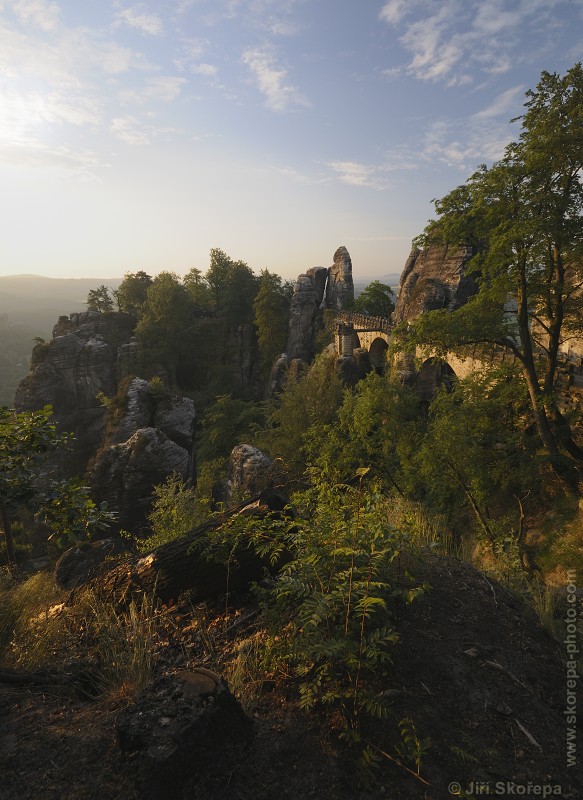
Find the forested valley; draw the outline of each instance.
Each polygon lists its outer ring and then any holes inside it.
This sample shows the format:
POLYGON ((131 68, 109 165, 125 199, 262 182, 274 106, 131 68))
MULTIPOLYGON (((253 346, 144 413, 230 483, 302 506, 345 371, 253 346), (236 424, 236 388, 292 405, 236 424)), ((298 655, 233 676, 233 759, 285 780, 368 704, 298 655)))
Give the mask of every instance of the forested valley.
POLYGON ((85 310, 57 320, 52 340, 35 339, 30 372, 19 385, 15 408, 0 407, 0 704, 7 724, 1 751, 8 797, 111 798, 433 798, 473 796, 485 784, 491 793, 581 796, 583 781, 576 708, 579 691, 583 557, 583 176, 583 71, 580 63, 563 76, 543 72, 538 87, 527 93, 520 137, 497 162, 435 202, 436 216, 414 243, 397 294, 377 280, 355 298, 350 255, 340 246, 331 268, 312 268, 291 284, 266 268, 258 274, 217 247, 207 267, 186 274, 129 272, 114 291, 103 285, 90 289, 85 310))

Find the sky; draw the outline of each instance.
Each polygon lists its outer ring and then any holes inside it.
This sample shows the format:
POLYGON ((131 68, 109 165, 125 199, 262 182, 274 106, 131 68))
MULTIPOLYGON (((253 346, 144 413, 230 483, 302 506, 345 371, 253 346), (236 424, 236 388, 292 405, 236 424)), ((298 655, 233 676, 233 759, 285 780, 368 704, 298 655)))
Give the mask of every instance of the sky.
POLYGON ((330 266, 336 248, 344 244, 351 254, 355 276, 379 277, 402 271, 413 238, 422 231, 433 210, 431 202, 466 180, 481 162, 491 164, 519 134, 519 123, 508 122, 522 113, 525 91, 535 87, 542 71, 563 73, 583 57, 583 0, 175 0, 136 2, 121 0, 0 0, 0 275, 30 273, 54 277, 117 277, 140 268, 153 275, 164 269, 184 275, 191 267, 208 268, 210 248, 218 247, 258 271, 265 267, 289 279, 313 266, 330 266))

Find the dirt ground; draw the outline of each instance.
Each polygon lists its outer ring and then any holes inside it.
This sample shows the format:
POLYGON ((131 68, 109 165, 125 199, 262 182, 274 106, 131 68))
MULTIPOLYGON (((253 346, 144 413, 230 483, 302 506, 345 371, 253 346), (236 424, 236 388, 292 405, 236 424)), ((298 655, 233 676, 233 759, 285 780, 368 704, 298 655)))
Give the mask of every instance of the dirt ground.
MULTIPOLYGON (((156 797, 183 800, 275 800, 282 797, 327 800, 386 798, 393 800, 442 800, 454 796, 542 796, 583 797, 583 748, 574 767, 566 767, 566 675, 562 647, 544 631, 533 613, 514 595, 467 564, 434 555, 425 555, 412 565, 416 579, 429 582, 432 588, 420 599, 398 611, 399 640, 390 679, 377 686, 391 698, 390 718, 366 725, 362 735, 374 745, 378 758, 374 785, 364 789, 347 746, 339 741, 334 715, 303 712, 297 707, 297 688, 292 681, 267 684, 251 710, 252 735, 238 740, 212 743, 195 758, 180 790, 159 789, 156 797), (427 740, 418 776, 398 757, 399 720, 411 718, 420 740, 427 740)), ((127 703, 119 698, 84 700, 59 688, 0 688, 0 798, 10 800, 142 800, 145 788, 138 781, 141 753, 121 753, 116 736, 116 718, 127 703)), ((160 674, 204 665, 205 657, 188 645, 188 613, 177 608, 157 665, 160 674)), ((261 620, 256 617, 236 635, 246 636, 261 620)), ((237 647, 232 640, 223 652, 225 660, 237 647)))

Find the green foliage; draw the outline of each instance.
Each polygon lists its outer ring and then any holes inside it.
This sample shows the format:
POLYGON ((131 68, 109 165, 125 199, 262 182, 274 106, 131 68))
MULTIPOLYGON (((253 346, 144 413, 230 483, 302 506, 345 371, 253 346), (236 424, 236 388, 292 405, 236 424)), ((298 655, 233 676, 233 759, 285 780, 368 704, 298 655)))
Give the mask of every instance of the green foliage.
POLYGON ((257 552, 276 563, 286 551, 292 559, 280 570, 274 586, 265 599, 274 629, 285 633, 287 660, 300 678, 300 705, 307 710, 318 705, 339 707, 349 727, 356 728, 362 714, 383 719, 388 710, 375 688, 375 681, 390 670, 391 650, 398 638, 392 616, 392 599, 397 595, 406 597, 405 591, 396 584, 394 563, 404 543, 404 537, 387 523, 385 501, 375 488, 365 490, 363 480, 367 470, 362 469, 358 488, 315 480, 314 488, 294 497, 295 519, 269 518, 263 521, 238 518, 212 535, 208 552, 224 558, 235 551, 238 541, 251 541, 257 552))
POLYGON ((88 311, 96 311, 102 313, 112 312, 114 307, 112 298, 108 287, 104 285, 100 285, 97 289, 90 290, 87 297, 86 303, 88 311))
POLYGON ((341 382, 334 369, 334 358, 326 354, 321 354, 307 372, 297 379, 289 377, 284 391, 267 406, 267 424, 264 430, 257 433, 256 440, 259 447, 269 453, 271 457, 281 459, 283 466, 291 480, 298 481, 302 479, 307 465, 307 451, 311 438, 316 435, 320 428, 334 421, 343 397, 344 390, 341 382))
POLYGON ((56 543, 62 551, 77 542, 90 540, 100 532, 107 531, 116 519, 116 514, 109 511, 106 501, 98 505, 89 497, 89 490, 79 479, 53 482, 40 494, 40 506, 37 517, 53 531, 47 540, 56 543))
POLYGON ((530 399, 530 412, 542 443, 557 474, 570 485, 576 480, 568 459, 583 460, 583 453, 573 440, 569 424, 559 410, 555 395, 559 350, 567 334, 580 330, 582 306, 580 287, 583 274, 583 242, 580 231, 583 208, 583 149, 581 145, 581 121, 583 117, 583 67, 579 62, 564 76, 543 72, 536 89, 528 92, 519 143, 509 144, 502 159, 491 167, 481 166, 464 186, 457 188, 435 203, 439 218, 428 226, 424 241, 471 245, 477 253, 471 263, 480 287, 478 295, 453 314, 441 311, 423 315, 412 328, 410 342, 463 352, 470 345, 490 345, 510 353, 519 361, 530 399))
POLYGON ((389 318, 394 310, 394 294, 390 286, 375 280, 368 285, 358 296, 354 301, 354 311, 372 316, 389 318))
POLYGON ((183 278, 183 284, 187 290, 194 304, 200 312, 208 311, 211 306, 213 297, 211 288, 201 270, 193 267, 183 278))
POLYGON ((396 749, 403 761, 414 769, 416 775, 420 775, 421 764, 423 756, 427 753, 431 743, 429 738, 420 739, 417 732, 414 722, 409 718, 404 718, 399 723, 399 730, 401 738, 401 743, 396 749))
POLYGON ((47 467, 47 460, 51 453, 64 445, 69 437, 57 433, 56 427, 51 420, 52 408, 48 406, 40 411, 18 413, 6 408, 0 408, 0 512, 4 533, 8 563, 14 565, 14 544, 12 534, 12 524, 18 511, 22 507, 34 512, 54 530, 54 537, 62 544, 105 528, 111 523, 113 516, 103 505, 98 508, 89 498, 87 490, 78 480, 60 481, 54 479, 47 467))
POLYGON ((154 499, 152 511, 148 517, 153 531, 153 535, 144 540, 137 542, 139 551, 143 553, 149 553, 155 548, 165 543, 173 540, 187 533, 202 521, 196 498, 195 490, 190 483, 184 480, 178 474, 173 474, 163 483, 156 486, 153 491, 154 499))
POLYGON ((275 360, 285 349, 288 333, 289 310, 291 297, 291 286, 288 282, 284 282, 281 277, 265 269, 261 273, 259 281, 259 290, 253 303, 254 317, 264 374, 267 375, 275 360))
POLYGON ((254 430, 263 420, 263 408, 258 404, 234 398, 230 395, 220 395, 207 410, 202 419, 197 448, 197 456, 200 463, 221 459, 227 459, 233 447, 251 438, 254 430))

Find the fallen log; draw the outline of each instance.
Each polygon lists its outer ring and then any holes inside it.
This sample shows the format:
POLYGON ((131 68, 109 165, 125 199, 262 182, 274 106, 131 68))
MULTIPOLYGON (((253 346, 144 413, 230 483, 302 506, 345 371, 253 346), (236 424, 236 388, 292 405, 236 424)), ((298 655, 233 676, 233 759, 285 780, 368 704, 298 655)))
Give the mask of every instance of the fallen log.
POLYGON ((277 513, 281 515, 287 503, 287 497, 281 492, 269 489, 212 519, 173 541, 163 544, 144 557, 127 559, 90 580, 85 587, 104 595, 116 603, 122 603, 138 594, 154 595, 164 602, 175 601, 184 591, 190 591, 195 599, 202 600, 246 588, 254 581, 261 580, 267 568, 273 573, 283 565, 287 559, 284 555, 275 566, 260 557, 249 542, 238 543, 225 563, 207 559, 201 552, 207 532, 218 529, 235 516, 246 515, 261 518, 269 514, 277 513))

